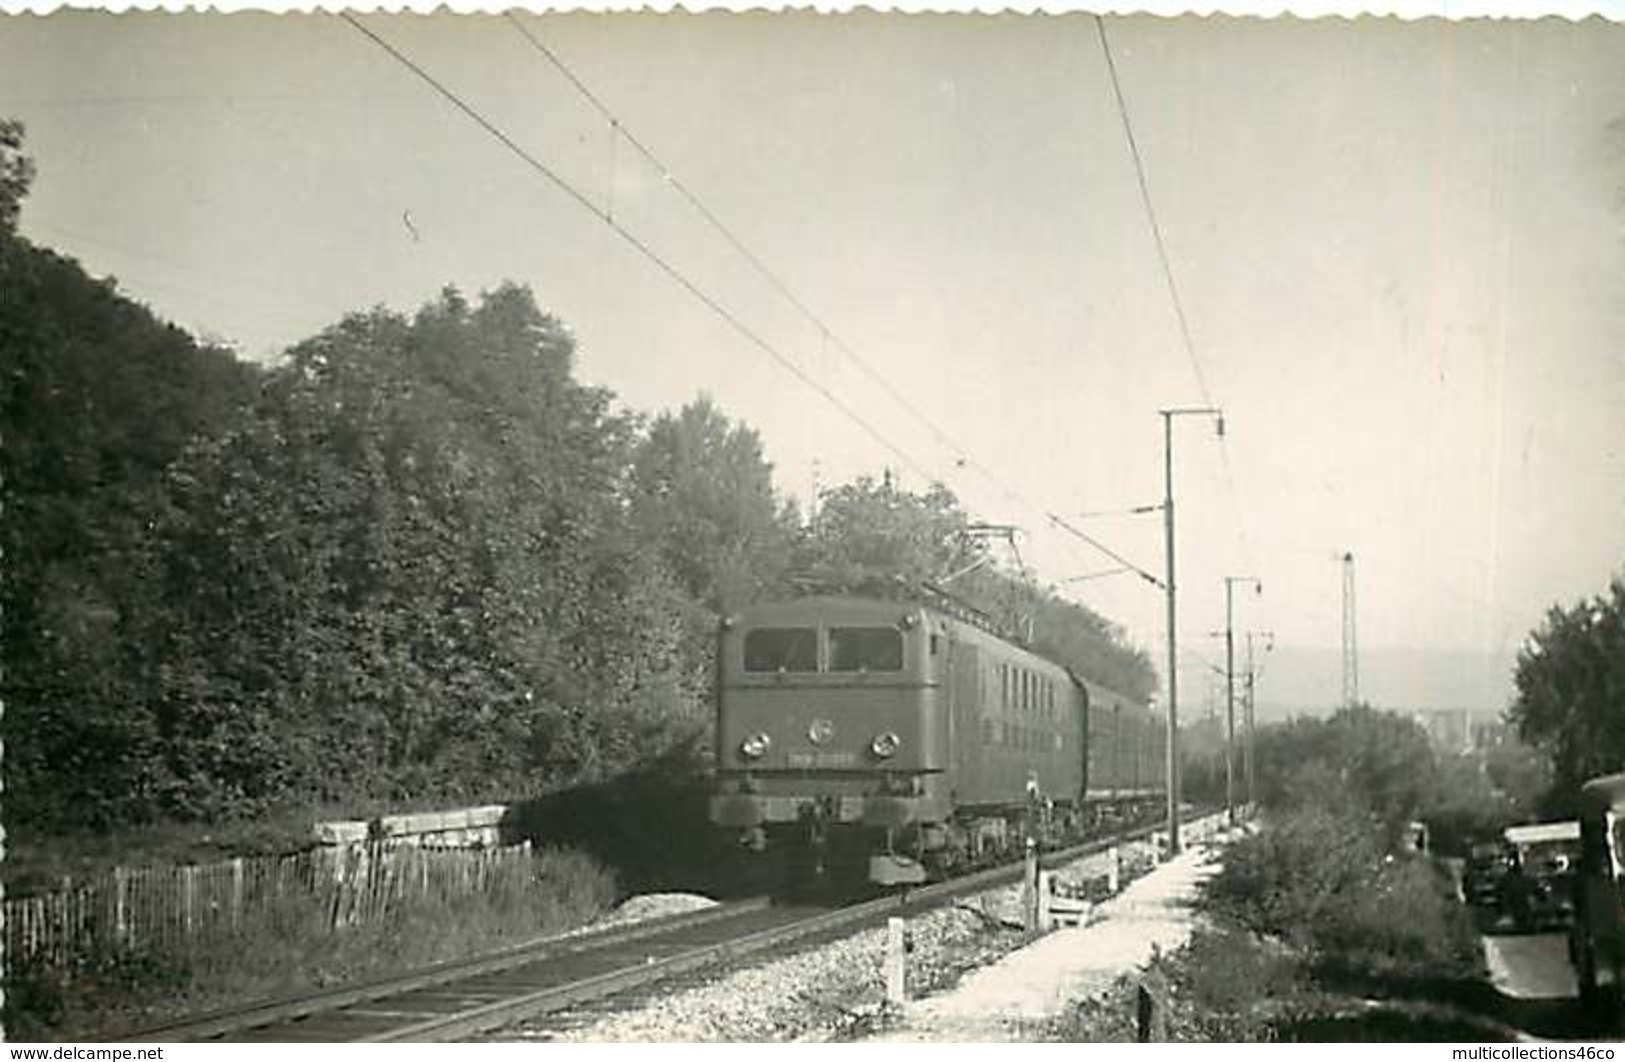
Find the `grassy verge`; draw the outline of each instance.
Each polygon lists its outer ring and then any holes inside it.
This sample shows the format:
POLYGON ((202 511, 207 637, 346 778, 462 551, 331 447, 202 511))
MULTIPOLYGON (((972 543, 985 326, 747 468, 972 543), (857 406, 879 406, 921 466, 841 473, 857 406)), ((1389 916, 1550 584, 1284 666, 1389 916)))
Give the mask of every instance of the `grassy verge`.
POLYGON ((617 898, 616 877, 593 858, 572 850, 548 849, 536 853, 522 887, 450 899, 428 896, 413 898, 380 923, 334 930, 320 902, 309 896, 292 897, 238 931, 201 944, 162 952, 137 950, 79 956, 67 969, 10 966, 6 972, 4 1023, 7 1035, 14 1040, 88 1039, 112 1036, 181 1016, 253 1001, 301 994, 338 984, 384 977, 584 925, 607 911, 617 898))

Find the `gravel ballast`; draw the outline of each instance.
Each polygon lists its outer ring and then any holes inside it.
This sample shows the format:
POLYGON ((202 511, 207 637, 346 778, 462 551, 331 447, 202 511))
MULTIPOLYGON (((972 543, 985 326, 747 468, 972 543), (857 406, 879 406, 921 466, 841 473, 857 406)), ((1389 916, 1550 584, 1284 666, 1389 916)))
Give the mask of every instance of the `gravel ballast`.
MULTIPOLYGON (((894 1016, 885 1008, 882 966, 886 936, 885 927, 877 927, 739 968, 666 982, 638 994, 606 1000, 594 1007, 547 1016, 513 1027, 492 1039, 571 1042, 705 1042, 859 1038, 885 1029, 894 1016)), ((994 961, 1029 942, 1024 934, 1007 923, 1019 922, 1020 888, 1013 885, 909 918, 908 993, 914 999, 953 986, 965 973, 994 961)), ((1059 878, 1079 883, 1105 876, 1108 856, 1101 852, 1056 871, 1059 878)), ((1123 845, 1124 881, 1154 863, 1156 848, 1148 841, 1123 845)))

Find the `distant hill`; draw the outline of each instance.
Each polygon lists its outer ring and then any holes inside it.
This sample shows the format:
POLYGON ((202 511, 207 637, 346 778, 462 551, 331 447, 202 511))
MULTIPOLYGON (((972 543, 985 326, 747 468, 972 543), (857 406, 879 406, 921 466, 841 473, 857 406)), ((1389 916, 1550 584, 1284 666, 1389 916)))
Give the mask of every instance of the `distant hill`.
MULTIPOLYGON (((1514 654, 1403 648, 1362 648, 1359 657, 1359 690, 1361 699, 1377 707, 1399 709, 1465 709, 1476 714, 1499 715, 1515 695, 1513 682, 1514 654)), ((1257 714, 1260 721, 1281 719, 1296 714, 1326 715, 1341 705, 1342 656, 1338 648, 1279 646, 1265 657, 1257 694, 1257 714)), ((1187 680, 1195 682, 1192 708, 1206 707, 1199 698, 1205 690, 1205 678, 1191 673, 1187 680)))

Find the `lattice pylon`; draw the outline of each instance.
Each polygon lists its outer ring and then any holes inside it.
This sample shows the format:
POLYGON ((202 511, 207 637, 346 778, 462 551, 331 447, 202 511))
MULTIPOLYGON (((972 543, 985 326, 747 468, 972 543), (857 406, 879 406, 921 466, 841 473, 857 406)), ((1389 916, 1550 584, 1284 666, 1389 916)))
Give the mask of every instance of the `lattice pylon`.
POLYGON ((1343 569, 1342 629, 1343 703, 1345 707, 1354 707, 1359 703, 1354 558, 1352 552, 1345 552, 1342 557, 1343 569))

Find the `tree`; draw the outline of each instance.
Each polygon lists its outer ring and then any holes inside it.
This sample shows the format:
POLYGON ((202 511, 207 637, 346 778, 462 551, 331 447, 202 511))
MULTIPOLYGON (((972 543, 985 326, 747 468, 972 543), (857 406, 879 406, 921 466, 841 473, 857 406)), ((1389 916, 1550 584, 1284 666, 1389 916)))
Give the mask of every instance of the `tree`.
POLYGON ((26 196, 34 176, 33 161, 22 151, 25 129, 19 120, 0 118, 0 239, 15 234, 21 202, 26 196))
POLYGON ((1613 578, 1608 591, 1568 608, 1552 607, 1542 625, 1531 633, 1517 659, 1515 681, 1518 693, 1508 715, 1522 739, 1543 751, 1552 760, 1554 789, 1574 799, 1581 784, 1593 776, 1618 771, 1625 762, 1625 609, 1625 574, 1613 578))
POLYGON ((571 379, 572 339, 560 322, 540 312, 528 290, 509 285, 484 295, 476 306, 450 288, 410 320, 382 310, 355 315, 292 350, 250 417, 228 437, 194 448, 173 472, 166 592, 186 613, 170 640, 164 708, 178 813, 214 816, 288 799, 511 797, 630 767, 703 723, 680 663, 681 593, 627 518, 625 473, 631 462, 635 425, 609 410, 609 395, 571 379))
POLYGON ((1528 819, 1539 815, 1552 789, 1553 770, 1551 762, 1536 749, 1520 741, 1509 739, 1491 746, 1481 753, 1484 775, 1504 801, 1515 819, 1528 819))
POLYGON ((1392 840, 1428 805, 1436 763, 1425 730, 1411 718, 1363 706, 1342 709, 1326 720, 1302 719, 1264 729, 1258 734, 1255 752, 1256 775, 1260 803, 1269 808, 1287 809, 1322 804, 1338 812, 1370 817, 1392 840))
POLYGON ((8 785, 6 810, 12 824, 40 826, 68 818, 96 823, 142 817, 151 810, 154 793, 165 785, 160 730, 151 702, 162 662, 150 651, 152 632, 163 630, 166 606, 152 577, 159 559, 153 529, 163 512, 165 470, 195 438, 220 432, 254 392, 259 373, 222 350, 202 346, 119 293, 114 282, 92 279, 72 260, 35 246, 15 232, 16 210, 32 171, 21 150, 21 125, 0 121, 0 422, 6 426, 0 466, 7 502, 0 533, 6 571, 0 586, 8 785))
POLYGON ((879 481, 867 476, 824 493, 812 532, 803 542, 797 564, 798 574, 811 587, 830 592, 855 592, 879 586, 912 585, 939 580, 982 558, 986 548, 967 534, 968 521, 951 491, 937 483, 920 495, 896 488, 889 474, 879 481))
POLYGON ((792 510, 779 500, 772 483, 772 466, 765 460, 759 435, 746 425, 733 423, 703 394, 675 414, 665 413, 655 419, 635 450, 631 479, 634 522, 648 541, 658 543, 663 560, 690 597, 717 615, 780 589, 797 531, 792 510))

